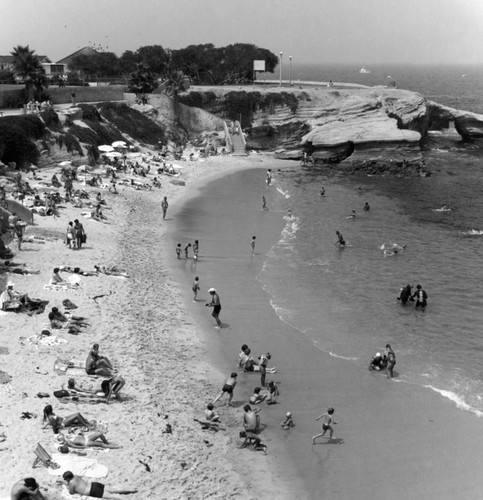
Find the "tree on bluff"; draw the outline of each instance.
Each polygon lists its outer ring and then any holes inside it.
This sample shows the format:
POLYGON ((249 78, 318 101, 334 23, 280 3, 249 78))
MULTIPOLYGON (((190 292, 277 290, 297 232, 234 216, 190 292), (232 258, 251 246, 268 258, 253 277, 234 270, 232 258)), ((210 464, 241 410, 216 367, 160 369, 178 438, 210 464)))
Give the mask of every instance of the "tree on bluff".
POLYGON ((100 52, 98 53, 89 55, 81 54, 74 56, 69 64, 69 69, 72 71, 78 71, 84 75, 103 77, 116 75, 120 75, 120 64, 118 56, 112 52, 100 52))
POLYGON ((149 70, 152 74, 159 76, 163 75, 167 70, 169 59, 169 54, 161 45, 155 45, 151 46, 141 46, 135 53, 129 50, 124 52, 120 59, 120 65, 122 73, 129 73, 136 70, 138 64, 141 64, 149 70))
POLYGON ((148 93, 152 92, 156 85, 156 81, 153 74, 149 69, 149 68, 142 63, 138 63, 135 70, 131 74, 129 80, 129 91, 136 93, 148 93))
POLYGON ((249 83, 253 81, 253 60, 266 60, 266 71, 273 73, 278 61, 277 56, 268 50, 249 44, 243 44, 239 43, 216 49, 213 44, 191 45, 185 48, 172 51, 171 68, 180 70, 191 79, 192 83, 199 84, 215 85, 249 83))

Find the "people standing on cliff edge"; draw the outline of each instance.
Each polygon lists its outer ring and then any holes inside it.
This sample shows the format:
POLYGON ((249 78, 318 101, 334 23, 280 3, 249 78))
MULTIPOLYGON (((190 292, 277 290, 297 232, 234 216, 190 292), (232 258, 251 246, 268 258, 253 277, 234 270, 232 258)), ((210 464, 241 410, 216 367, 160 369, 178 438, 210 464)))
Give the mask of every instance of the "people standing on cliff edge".
POLYGON ((212 299, 210 303, 206 303, 206 306, 213 307, 212 316, 215 320, 217 324, 216 328, 221 328, 222 324, 222 323, 219 318, 219 314, 221 310, 221 305, 219 296, 215 288, 210 288, 209 291, 210 294, 212 299))

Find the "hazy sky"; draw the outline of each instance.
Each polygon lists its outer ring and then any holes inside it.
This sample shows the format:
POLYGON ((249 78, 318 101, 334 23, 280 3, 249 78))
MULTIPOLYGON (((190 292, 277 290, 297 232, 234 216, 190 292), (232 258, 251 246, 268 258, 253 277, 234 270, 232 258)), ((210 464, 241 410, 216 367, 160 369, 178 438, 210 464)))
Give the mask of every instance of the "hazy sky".
POLYGON ((126 50, 135 50, 141 46, 157 44, 174 49, 192 44, 209 43, 219 46, 240 42, 252 43, 270 50, 277 54, 282 51, 285 58, 292 54, 294 62, 349 63, 360 65, 383 63, 460 63, 483 64, 483 0, 0 0, 2 15, 0 21, 0 54, 7 56, 15 45, 28 45, 38 53, 48 55, 54 62, 87 45, 94 44, 121 55, 126 50))

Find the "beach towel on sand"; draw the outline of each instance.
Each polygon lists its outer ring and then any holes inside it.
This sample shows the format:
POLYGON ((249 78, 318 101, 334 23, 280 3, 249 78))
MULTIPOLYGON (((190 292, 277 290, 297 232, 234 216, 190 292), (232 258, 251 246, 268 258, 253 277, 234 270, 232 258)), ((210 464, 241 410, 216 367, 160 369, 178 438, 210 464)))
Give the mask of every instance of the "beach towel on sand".
POLYGON ((108 467, 100 463, 96 460, 72 455, 58 453, 54 453, 52 456, 53 461, 59 465, 59 469, 48 469, 49 475, 58 476, 62 476, 63 472, 70 471, 75 475, 79 475, 90 478, 99 478, 106 477, 108 473, 108 467))
POLYGON ((59 375, 68 375, 72 377, 77 376, 94 377, 98 377, 88 375, 85 370, 85 362, 78 360, 73 359, 69 360, 63 360, 59 358, 54 362, 54 371, 59 375))

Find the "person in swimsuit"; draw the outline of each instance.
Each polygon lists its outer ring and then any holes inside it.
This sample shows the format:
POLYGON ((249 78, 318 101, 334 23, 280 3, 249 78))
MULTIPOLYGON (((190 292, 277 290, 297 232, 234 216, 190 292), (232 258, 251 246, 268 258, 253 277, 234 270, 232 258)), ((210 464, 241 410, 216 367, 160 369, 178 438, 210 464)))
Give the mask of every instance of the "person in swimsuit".
POLYGON ((182 243, 178 243, 176 249, 177 260, 178 259, 180 259, 181 255, 181 249, 182 251, 181 244, 182 243))
POLYGON ((261 196, 262 202, 262 210, 267 211, 265 210, 269 210, 268 209, 266 202, 266 199, 264 195, 261 196))
POLYGON ((193 258, 196 262, 198 260, 199 252, 199 240, 195 240, 192 249, 193 247, 193 258))
POLYGON ((43 411, 43 421, 51 425, 56 434, 60 428, 64 428, 76 425, 85 427, 90 428, 94 427, 95 423, 88 421, 81 413, 77 413, 64 417, 57 416, 53 411, 52 405, 46 405, 43 411))
POLYGON ((253 410, 249 404, 246 404, 243 409, 244 409, 244 423, 245 431, 249 432, 258 433, 260 430, 260 417, 259 415, 260 409, 253 410))
POLYGON ((109 443, 103 433, 96 431, 87 434, 81 433, 77 434, 72 440, 62 434, 59 435, 59 443, 67 445, 69 447, 77 449, 84 449, 90 447, 102 448, 115 449, 121 448, 121 446, 113 443, 109 443))
POLYGON ((412 298, 416 297, 416 303, 415 308, 421 307, 424 310, 427 304, 427 300, 428 296, 426 292, 423 290, 421 285, 417 285, 416 290, 412 296, 412 298))
POLYGON ((317 435, 313 436, 312 440, 312 444, 315 444, 315 440, 320 437, 324 437, 327 431, 329 431, 329 438, 333 440, 333 434, 334 430, 331 424, 337 424, 337 422, 333 419, 333 415, 335 410, 333 408, 329 408, 326 413, 323 414, 316 418, 316 422, 317 421, 322 418, 324 419, 322 426, 323 432, 317 435))
POLYGON ((395 353, 392 348, 390 344, 386 344, 386 348, 385 352, 384 357, 386 361, 386 373, 388 378, 393 378, 394 374, 393 373, 393 369, 396 363, 396 358, 395 353))
POLYGON ((251 242, 252 254, 253 256, 255 253, 255 248, 256 240, 256 236, 252 236, 251 242))
POLYGON ((212 403, 213 406, 226 392, 228 394, 229 398, 226 406, 230 406, 233 398, 233 392, 237 382, 237 374, 236 372, 232 372, 229 378, 226 379, 224 384, 220 393, 214 400, 212 403))
POLYGON ((197 299, 197 294, 200 289, 199 282, 199 278, 200 277, 196 276, 193 283, 192 288, 192 290, 194 294, 194 299, 193 299, 196 303, 197 299))
POLYGON ((167 197, 165 196, 162 201, 161 206, 163 214, 163 219, 167 218, 166 217, 167 210, 168 208, 168 204, 167 197))
POLYGON ((346 244, 344 239, 342 235, 339 231, 336 231, 337 238, 338 238, 336 242, 334 243, 338 246, 345 246, 346 244))
POLYGON ((364 211, 370 211, 370 207, 368 203, 369 202, 365 202, 365 204, 363 208, 364 211))
POLYGON ((113 372, 112 365, 107 358, 98 355, 98 344, 94 344, 93 348, 90 352, 86 360, 86 373, 90 375, 99 375, 104 377, 111 378, 114 376, 113 372))
POLYGON ((101 385, 101 389, 104 394, 106 398, 106 404, 109 404, 110 400, 113 394, 120 401, 122 400, 120 395, 120 391, 124 386, 126 382, 124 378, 120 375, 116 375, 116 376, 110 379, 102 381, 101 385))
POLYGON ((219 318, 219 314, 221 310, 221 305, 219 296, 215 288, 210 288, 209 291, 212 297, 212 299, 211 303, 207 303, 206 306, 214 307, 213 308, 213 310, 212 315, 216 322, 218 328, 221 328, 222 324, 222 323, 219 318))
POLYGON ((10 496, 11 500, 45 500, 45 498, 39 490, 39 486, 37 482, 34 478, 30 477, 18 481, 13 485, 10 496))
POLYGON ((101 483, 87 481, 78 476, 74 475, 70 470, 63 473, 63 480, 67 483, 69 492, 71 494, 75 494, 84 495, 96 498, 103 498, 113 500, 121 500, 124 498, 119 495, 125 495, 137 492, 137 489, 128 486, 118 487, 105 485, 101 483))

